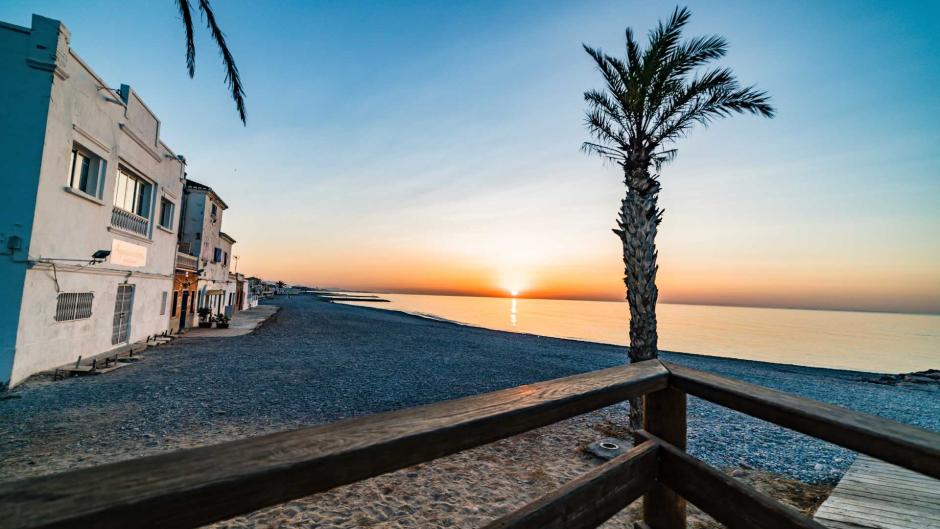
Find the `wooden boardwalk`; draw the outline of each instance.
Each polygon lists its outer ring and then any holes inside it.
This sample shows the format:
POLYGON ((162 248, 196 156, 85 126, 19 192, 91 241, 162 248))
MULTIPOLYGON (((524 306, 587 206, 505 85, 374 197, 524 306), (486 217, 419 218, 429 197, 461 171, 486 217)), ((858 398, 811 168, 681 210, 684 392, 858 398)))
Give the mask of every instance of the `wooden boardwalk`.
POLYGON ((814 519, 831 529, 940 529, 940 481, 860 454, 830 496, 817 511, 814 519))

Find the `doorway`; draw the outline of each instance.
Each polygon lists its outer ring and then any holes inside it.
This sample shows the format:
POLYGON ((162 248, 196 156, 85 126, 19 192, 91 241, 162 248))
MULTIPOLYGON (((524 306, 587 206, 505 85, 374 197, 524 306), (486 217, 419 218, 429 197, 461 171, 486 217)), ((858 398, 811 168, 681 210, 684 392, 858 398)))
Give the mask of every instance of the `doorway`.
POLYGON ((181 308, 180 314, 179 329, 181 331, 185 331, 186 327, 186 320, 188 312, 189 295, 189 291, 184 290, 182 293, 181 308))
POLYGON ((125 284, 118 284, 115 307, 112 336, 112 344, 114 345, 127 342, 129 338, 135 289, 135 285, 125 284))

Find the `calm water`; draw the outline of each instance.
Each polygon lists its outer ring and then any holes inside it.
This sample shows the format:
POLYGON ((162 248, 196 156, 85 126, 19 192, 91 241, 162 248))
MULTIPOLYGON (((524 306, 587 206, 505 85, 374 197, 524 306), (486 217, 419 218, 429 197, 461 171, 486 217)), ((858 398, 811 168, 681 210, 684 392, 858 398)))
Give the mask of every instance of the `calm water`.
MULTIPOLYGON (((826 311, 661 304, 658 308, 661 349, 666 350, 781 363, 876 372, 905 372, 940 367, 940 316, 826 311)), ((391 303, 352 303, 379 308, 397 310, 493 329, 622 345, 628 342, 628 309, 625 302, 572 301, 391 294, 380 294, 391 303)))

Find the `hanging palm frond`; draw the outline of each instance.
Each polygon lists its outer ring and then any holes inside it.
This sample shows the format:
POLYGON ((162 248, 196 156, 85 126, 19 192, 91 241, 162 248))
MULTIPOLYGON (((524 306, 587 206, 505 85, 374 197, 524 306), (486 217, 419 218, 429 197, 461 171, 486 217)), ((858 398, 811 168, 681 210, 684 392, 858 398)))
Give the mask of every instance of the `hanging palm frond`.
MULTIPOLYGON (((207 27, 218 47, 221 58, 226 71, 226 81, 242 122, 246 124, 246 107, 245 100, 246 96, 237 66, 225 40, 225 36, 218 25, 214 13, 208 0, 199 0, 198 6, 200 11, 205 19, 207 27)), ((192 15, 192 8, 190 0, 177 0, 177 4, 183 23, 186 35, 186 60, 188 73, 192 78, 195 73, 195 59, 194 26, 192 15)))

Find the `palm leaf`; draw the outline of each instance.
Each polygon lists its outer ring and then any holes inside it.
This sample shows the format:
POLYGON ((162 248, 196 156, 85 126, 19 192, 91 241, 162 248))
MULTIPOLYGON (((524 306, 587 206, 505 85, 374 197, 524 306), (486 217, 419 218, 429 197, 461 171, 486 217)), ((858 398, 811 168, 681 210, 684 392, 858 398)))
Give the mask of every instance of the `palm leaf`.
POLYGON ((205 16, 207 25, 219 49, 219 52, 226 70, 226 79, 231 95, 235 102, 241 121, 246 124, 246 117, 245 94, 238 70, 233 57, 226 43, 224 34, 219 27, 215 19, 215 17, 208 0, 199 0, 199 5, 200 9, 205 16))
POLYGON ((192 17, 192 10, 189 0, 177 0, 178 7, 184 24, 186 40, 186 62, 189 75, 193 79, 195 72, 195 56, 194 33, 194 29, 192 17))

